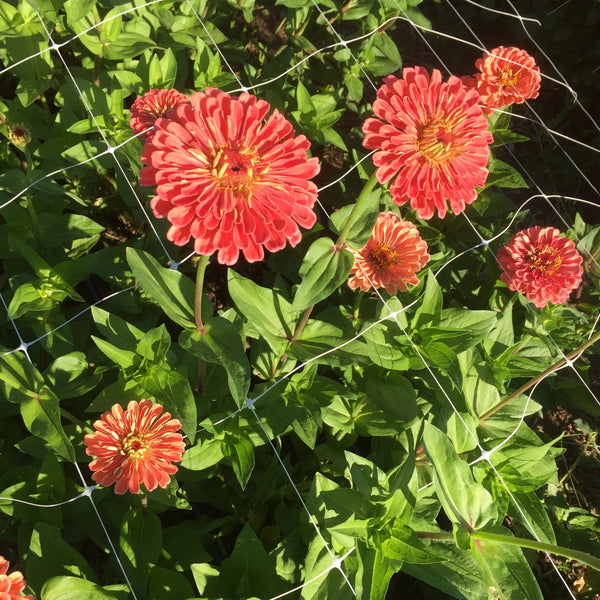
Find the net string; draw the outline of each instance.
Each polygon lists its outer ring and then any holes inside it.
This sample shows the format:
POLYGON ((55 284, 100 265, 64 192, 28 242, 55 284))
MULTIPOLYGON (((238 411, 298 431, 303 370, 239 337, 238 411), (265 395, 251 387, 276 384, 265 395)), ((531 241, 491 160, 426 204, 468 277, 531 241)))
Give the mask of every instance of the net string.
MULTIPOLYGON (((192 254, 189 256, 193 256, 193 252, 192 254)), ((330 184, 328 185, 332 185, 334 184, 330 184)), ((336 45, 338 45, 337 43, 336 45)), ((261 85, 260 83, 259 85, 261 85)), ((354 166, 353 168, 355 168, 354 166)), ((179 264, 181 264, 180 262, 179 264)), ((307 364, 306 362, 305 364, 307 364)), ((366 157, 365 156, 365 158, 366 158, 366 157)), ((356 166, 356 165, 355 164, 355 166, 356 166)), ((338 181, 339 181, 339 180, 338 179, 338 181)), ((334 183, 335 183, 335 182, 334 181, 334 183)), ((168 254, 167 253, 167 255, 168 255, 168 254)), ((173 264, 173 263, 172 262, 172 264, 173 264)), ((6 308, 6 305, 5 306, 6 308)))

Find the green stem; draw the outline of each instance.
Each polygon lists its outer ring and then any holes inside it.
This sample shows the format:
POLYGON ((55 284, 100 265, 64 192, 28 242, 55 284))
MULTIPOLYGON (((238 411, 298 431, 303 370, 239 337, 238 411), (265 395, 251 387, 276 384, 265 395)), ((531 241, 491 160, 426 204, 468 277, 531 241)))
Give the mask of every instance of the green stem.
POLYGON ((526 383, 516 391, 490 409, 481 416, 479 422, 479 426, 482 426, 487 419, 509 403, 514 399, 524 393, 548 375, 560 368, 591 346, 600 340, 600 330, 583 344, 576 349, 572 351, 563 358, 540 374, 526 383))
POLYGON ((542 542, 487 532, 479 531, 471 532, 471 537, 475 539, 485 540, 504 544, 513 545, 558 555, 583 563, 600 572, 600 558, 595 557, 590 554, 564 547, 542 542))
POLYGON ((345 241, 361 210, 363 203, 372 191, 377 182, 376 173, 374 171, 365 184, 358 197, 352 211, 344 228, 340 234, 336 242, 335 247, 338 249, 344 246, 345 241))
POLYGON ((209 260, 209 256, 200 255, 198 260, 197 269, 195 291, 195 306, 194 304, 195 320, 196 326, 201 335, 206 335, 206 330, 203 324, 201 313, 202 296, 204 277, 207 265, 209 260))
MULTIPOLYGON (((533 540, 488 532, 480 531, 474 531, 469 535, 474 539, 493 542, 521 547, 558 555, 583 563, 600 572, 600 558, 595 557, 590 554, 564 547, 542 542, 538 542, 533 540)), ((414 533, 420 538, 441 541, 454 541, 454 537, 452 533, 446 532, 430 532, 418 531, 414 533)))

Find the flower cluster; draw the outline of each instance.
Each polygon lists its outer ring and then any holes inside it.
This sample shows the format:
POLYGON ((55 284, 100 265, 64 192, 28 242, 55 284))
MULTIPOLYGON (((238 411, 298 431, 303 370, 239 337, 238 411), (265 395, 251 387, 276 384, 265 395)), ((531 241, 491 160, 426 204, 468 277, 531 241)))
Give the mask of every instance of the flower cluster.
POLYGON ((156 187, 156 195, 151 203, 155 216, 167 218, 171 224, 166 237, 176 245, 184 245, 193 237, 195 253, 208 256, 217 251, 218 263, 230 265, 236 264, 241 251, 249 262, 263 260, 265 248, 272 252, 280 250, 289 242, 294 247, 301 239, 300 227, 311 228, 317 220, 313 208, 317 198, 317 187, 311 180, 319 171, 318 159, 306 157, 310 144, 304 135, 295 137, 292 125, 276 110, 269 116, 270 104, 246 92, 235 98, 217 89, 209 88, 204 92, 193 93, 188 102, 179 104, 168 112, 168 118, 158 118, 154 124, 154 132, 144 145, 142 161, 145 165, 140 172, 140 184, 156 187))
POLYGON ((504 272, 499 277, 505 282, 511 291, 518 291, 534 302, 536 307, 543 308, 547 303, 560 304, 566 302, 571 292, 581 283, 583 270, 582 265, 582 257, 577 250, 573 241, 561 235, 560 231, 553 227, 534 226, 519 232, 512 237, 507 245, 499 250, 497 258, 504 272))
POLYGON ((22 599, 34 600, 33 595, 23 595, 22 592, 26 586, 26 583, 22 573, 19 571, 14 571, 9 574, 7 574, 10 564, 3 556, 0 556, 0 600, 24 600, 22 599))
POLYGON ((178 431, 182 426, 177 419, 172 419, 169 412, 162 413, 163 407, 158 404, 154 404, 149 400, 143 399, 139 402, 130 401, 125 411, 119 404, 115 404, 110 411, 104 413, 94 424, 95 432, 85 436, 86 453, 96 458, 89 464, 94 481, 106 487, 116 482, 115 493, 123 494, 128 490, 133 493, 139 493, 142 482, 147 491, 152 491, 158 486, 164 488, 169 484, 171 475, 177 472, 177 467, 171 463, 180 461, 185 448, 182 436, 178 431))
POLYGON ((480 99, 477 93, 466 88, 458 77, 452 76, 444 83, 440 72, 434 69, 431 75, 422 67, 404 68, 402 80, 388 75, 378 91, 373 110, 377 118, 368 118, 363 125, 365 136, 363 143, 366 148, 379 150, 374 154, 374 163, 378 168, 376 173, 379 183, 385 183, 394 179, 390 189, 393 201, 400 206, 409 201, 421 219, 430 219, 436 211, 441 219, 446 215, 447 203, 456 215, 477 198, 477 187, 483 187, 488 174, 487 164, 490 154, 489 145, 493 139, 479 104, 480 99))
POLYGON ((416 285, 419 281, 416 272, 422 268, 430 259, 426 242, 422 240, 415 225, 408 221, 404 221, 394 212, 382 212, 378 217, 370 239, 361 250, 351 250, 355 258, 348 284, 351 289, 361 289, 367 292, 371 287, 378 288, 384 287, 388 293, 393 294, 407 290, 407 284, 416 285))
POLYGON ((499 46, 476 61, 475 65, 479 72, 472 76, 463 77, 463 82, 469 89, 474 89, 480 94, 485 113, 489 115, 497 108, 501 108, 516 103, 522 103, 526 100, 538 98, 541 81, 540 70, 535 61, 526 51, 515 47, 509 47, 499 46))

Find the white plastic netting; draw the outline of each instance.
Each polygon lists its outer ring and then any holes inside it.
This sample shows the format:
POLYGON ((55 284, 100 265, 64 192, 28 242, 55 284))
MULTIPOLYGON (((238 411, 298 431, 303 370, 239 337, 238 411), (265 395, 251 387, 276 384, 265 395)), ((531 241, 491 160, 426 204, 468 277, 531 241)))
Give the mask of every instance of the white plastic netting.
MULTIPOLYGON (((160 253, 156 258, 172 269, 179 269, 193 257, 193 253, 182 257, 181 250, 166 240, 163 226, 152 215, 138 185, 129 179, 124 152, 134 141, 134 136, 117 143, 109 130, 105 114, 98 114, 89 100, 90 91, 81 87, 81 74, 75 72, 70 56, 78 39, 109 24, 111 20, 132 18, 146 7, 163 4, 168 12, 180 10, 199 23, 212 50, 219 55, 223 71, 231 73, 235 84, 225 90, 234 94, 247 90, 260 96, 287 76, 294 75, 300 77, 326 54, 330 61, 337 51, 347 51, 358 67, 362 80, 373 96, 379 81, 370 74, 354 53, 358 43, 385 30, 396 31, 396 39, 412 38, 412 52, 448 74, 452 73, 452 59, 448 55, 449 48, 469 48, 474 59, 488 50, 482 41, 485 35, 479 32, 463 17, 465 4, 494 13, 496 23, 505 21, 508 30, 516 24, 524 31, 541 62, 548 66, 542 70, 542 88, 564 89, 571 96, 572 108, 591 129, 600 132, 600 127, 569 83, 569 73, 560 72, 535 35, 543 23, 525 16, 508 0, 493 8, 467 0, 457 2, 443 1, 448 14, 454 14, 454 22, 435 23, 432 31, 407 11, 404 2, 396 3, 397 15, 383 21, 363 35, 345 39, 317 1, 305 2, 307 14, 329 32, 331 43, 306 52, 305 58, 255 82, 233 67, 237 59, 228 56, 228 45, 215 40, 214 27, 203 18, 199 3, 189 1, 180 5, 161 0, 144 3, 116 3, 111 15, 80 31, 64 32, 59 42, 39 5, 30 0, 31 20, 40 22, 48 41, 48 48, 2 67, 0 76, 7 74, 23 63, 38 61, 43 71, 49 55, 65 73, 76 96, 83 105, 96 132, 95 152, 84 160, 67 160, 69 149, 56 142, 57 166, 51 172, 39 173, 16 194, 1 203, 0 212, 8 209, 33 189, 43 186, 65 172, 91 164, 110 165, 129 191, 137 210, 143 217, 160 253)), ((581 152, 592 154, 600 152, 589 140, 581 141, 577 132, 556 130, 538 111, 535 102, 525 102, 511 117, 523 123, 527 132, 533 131, 546 152, 564 157, 580 179, 580 197, 551 193, 522 159, 517 148, 505 146, 512 162, 534 192, 523 201, 521 207, 539 215, 550 214, 567 229, 575 230, 574 213, 582 207, 597 211, 600 205, 594 175, 579 165, 581 152)), ((272 598, 291 597, 336 572, 343 578, 353 597, 359 597, 348 576, 344 562, 354 549, 337 556, 320 522, 308 507, 277 441, 272 439, 261 420, 261 399, 319 357, 299 364, 263 392, 250 397, 243 408, 224 416, 209 417, 202 422, 198 434, 225 429, 243 412, 248 419, 255 419, 278 464, 327 553, 329 561, 318 574, 302 584, 272 598)), ((54 507, 72 505, 81 518, 88 518, 91 509, 111 549, 122 580, 129 588, 132 599, 137 597, 106 525, 111 515, 103 514, 98 487, 88 485, 89 474, 76 463, 75 467, 83 490, 56 504, 37 503, 34 499, 0 497, 3 508, 12 505, 15 517, 28 507, 50 511, 54 507)), ((479 449, 481 455, 473 463, 487 460, 526 523, 529 518, 489 458, 509 441, 529 413, 526 403, 520 420, 499 445, 487 450, 480 445, 472 424, 466 422, 455 405, 453 393, 438 376, 411 337, 402 318, 403 313, 420 302, 420 296, 409 305, 398 308, 379 296, 384 308, 380 322, 388 321, 395 324, 421 358, 436 386, 479 449)), ((91 306, 107 306, 114 297, 137 292, 134 286, 110 291, 76 312, 68 319, 39 335, 31 336, 31 328, 22 329, 19 318, 13 318, 8 308, 12 293, 5 284, 0 296, 8 321, 17 342, 6 354, 21 352, 30 358, 31 350, 65 328, 91 319, 91 306)), ((465 219, 473 233, 473 244, 440 266, 436 273, 459 268, 466 254, 485 252, 491 243, 514 232, 512 222, 500 231, 480 231, 467 212, 455 219, 465 219)), ((583 353, 567 354, 539 319, 538 330, 552 342, 563 361, 556 369, 566 369, 586 387, 590 401, 600 404, 577 367, 583 353)), ((356 159, 350 169, 335 176, 319 189, 344 193, 343 182, 371 156, 358 145, 348 151, 356 159)), ((541 379, 526 393, 534 400, 538 384, 554 372, 540 370, 541 379)), ((598 329, 598 318, 583 337, 590 339, 598 329)), ((555 11, 568 10, 568 2, 556 7, 555 11)), ((573 597, 569 584, 563 579, 564 589, 573 597)), ((598 266, 596 255, 584 257, 598 266)), ((331 353, 354 341, 350 338, 331 353)), ((320 210, 328 217, 325 205, 320 202, 320 210)), ((536 311, 531 309, 531 319, 538 319, 536 311)), ((407 67, 410 57, 402 56, 407 67)))

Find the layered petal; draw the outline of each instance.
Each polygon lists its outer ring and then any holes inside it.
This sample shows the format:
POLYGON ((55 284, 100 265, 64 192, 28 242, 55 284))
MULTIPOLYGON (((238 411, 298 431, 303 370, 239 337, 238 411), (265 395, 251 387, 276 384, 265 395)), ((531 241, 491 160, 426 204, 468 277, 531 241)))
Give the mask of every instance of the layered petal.
POLYGON ((188 102, 187 96, 174 89, 151 89, 144 95, 137 98, 131 107, 130 112, 130 126, 136 134, 140 133, 142 138, 147 138, 152 134, 152 130, 149 130, 155 123, 157 119, 164 116, 173 108, 177 106, 188 102))
POLYGON ((583 271, 582 264, 583 260, 573 241, 562 235, 559 230, 553 227, 536 226, 521 231, 514 235, 506 246, 502 247, 497 254, 497 258, 503 270, 499 278, 506 283, 511 291, 518 291, 536 304, 537 308, 544 308, 548 302, 554 304, 561 304, 567 301, 570 294, 581 283, 583 271))
POLYGON ((192 94, 188 103, 176 107, 155 123, 155 132, 144 144, 140 181, 142 185, 156 185, 156 195, 150 203, 155 215, 167 218, 171 224, 167 237, 177 245, 185 245, 192 237, 197 254, 210 255, 217 251, 217 259, 221 264, 235 265, 241 252, 249 262, 262 260, 265 248, 272 252, 282 249, 288 243, 294 247, 301 239, 300 227, 311 228, 317 220, 313 208, 317 198, 317 187, 311 180, 320 170, 318 159, 308 157, 309 141, 302 135, 295 137, 292 125, 276 110, 269 116, 269 104, 246 92, 235 98, 217 89, 209 88, 204 91, 192 94))
POLYGON ((351 250, 355 258, 348 283, 351 289, 359 288, 365 292, 373 288, 385 288, 388 293, 395 294, 399 291, 407 291, 407 284, 414 285, 418 284, 419 280, 416 274, 430 259, 426 242, 422 240, 416 227, 413 223, 401 219, 396 213, 390 211, 380 213, 375 224, 371 238, 361 250, 351 250))
POLYGON ((453 75, 444 83, 439 71, 434 69, 431 75, 422 67, 404 68, 402 80, 388 75, 378 91, 373 107, 376 118, 368 118, 363 125, 364 138, 363 144, 366 148, 378 150, 373 158, 379 183, 392 182, 390 189, 394 202, 399 205, 409 202, 420 218, 430 219, 436 212, 441 219, 446 215, 448 203, 453 213, 458 214, 477 197, 476 187, 484 186, 488 173, 489 144, 493 141, 487 122, 478 103, 480 99, 476 92, 467 90, 462 81, 453 75))
POLYGON ((125 411, 119 404, 115 404, 110 411, 106 412, 94 424, 95 432, 85 436, 86 454, 96 458, 89 464, 94 481, 106 487, 115 484, 115 493, 122 494, 128 490, 133 493, 139 493, 141 483, 148 491, 152 491, 158 486, 164 488, 169 484, 170 476, 178 471, 177 467, 171 463, 180 461, 185 448, 182 436, 178 431, 182 426, 177 419, 171 419, 170 413, 164 412, 162 406, 144 399, 139 402, 131 401, 125 411))

